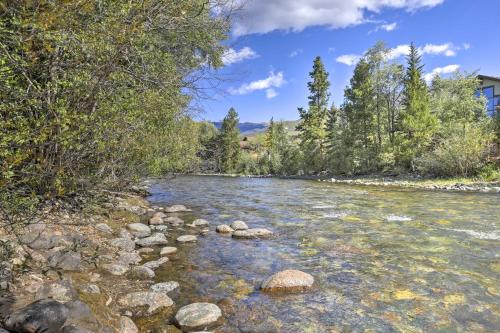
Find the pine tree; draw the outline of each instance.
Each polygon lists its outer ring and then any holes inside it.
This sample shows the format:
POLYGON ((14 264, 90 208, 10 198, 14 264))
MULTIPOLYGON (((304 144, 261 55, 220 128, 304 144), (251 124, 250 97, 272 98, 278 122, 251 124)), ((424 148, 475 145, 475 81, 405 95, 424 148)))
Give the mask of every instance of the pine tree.
POLYGON ((241 152, 240 152, 238 123, 239 123, 238 115, 234 108, 230 108, 222 123, 219 141, 221 151, 220 170, 225 173, 229 173, 237 171, 238 164, 240 159, 241 152))
POLYGON ((423 66, 421 63, 421 57, 413 42, 410 47, 410 52, 407 58, 407 66, 406 75, 404 83, 404 110, 402 115, 401 124, 402 139, 400 157, 399 163, 414 170, 415 162, 416 158, 420 157, 430 145, 434 134, 437 128, 437 118, 430 112, 429 93, 427 85, 423 78, 423 66))
POLYGON ((297 128, 301 142, 301 149, 304 155, 306 167, 312 171, 318 172, 325 170, 327 133, 328 104, 330 95, 329 90, 330 84, 328 78, 328 74, 319 56, 315 58, 313 65, 313 70, 309 73, 311 80, 308 84, 310 94, 308 97, 308 110, 301 108, 298 109, 301 121, 297 128))

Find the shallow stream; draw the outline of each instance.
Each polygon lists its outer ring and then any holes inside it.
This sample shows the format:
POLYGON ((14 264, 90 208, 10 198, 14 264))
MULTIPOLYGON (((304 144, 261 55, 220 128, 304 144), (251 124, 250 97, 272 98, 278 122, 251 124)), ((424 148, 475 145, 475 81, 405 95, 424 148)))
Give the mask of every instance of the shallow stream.
MULTIPOLYGON (((225 317, 220 332, 500 332, 500 194, 438 192, 380 187, 351 186, 312 181, 248 178, 204 177, 189 176, 156 183, 152 188, 151 202, 157 205, 185 204, 194 212, 184 216, 187 222, 195 218, 210 220, 210 232, 194 244, 178 245, 179 250, 170 263, 157 272, 157 281, 179 281, 181 288, 172 298, 180 306, 196 301, 216 302, 222 309, 225 317), (315 288, 308 293, 272 295, 259 292, 259 284, 271 274, 286 268, 300 269, 311 274, 316 278, 315 288), (274 231, 275 236, 267 240, 238 240, 215 233, 215 226, 224 223, 229 224, 235 220, 244 220, 251 227, 264 227, 274 231)), ((187 227, 181 233, 195 233, 187 227)))

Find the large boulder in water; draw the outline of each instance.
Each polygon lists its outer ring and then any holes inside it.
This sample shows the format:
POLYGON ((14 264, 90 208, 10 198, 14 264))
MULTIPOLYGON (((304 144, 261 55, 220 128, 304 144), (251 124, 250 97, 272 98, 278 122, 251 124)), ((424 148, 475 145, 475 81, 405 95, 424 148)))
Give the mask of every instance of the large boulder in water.
POLYGON ((175 317, 176 321, 183 331, 188 331, 188 332, 207 328, 214 325, 218 323, 222 316, 222 313, 220 309, 217 305, 209 303, 195 303, 182 307, 177 313, 175 317))
POLYGON ((235 221, 231 224, 231 228, 235 230, 248 230, 249 228, 245 222, 243 221, 241 221, 237 220, 239 221, 235 221))
POLYGON ((263 228, 252 228, 254 229, 243 230, 239 230, 235 231, 231 236, 235 238, 246 239, 265 238, 273 236, 273 232, 267 229, 263 228))
POLYGON ((228 234, 234 232, 234 228, 233 230, 230 226, 223 224, 216 226, 216 231, 219 233, 228 234))
POLYGON ((185 207, 187 206, 181 205, 175 205, 165 208, 165 212, 171 213, 182 212, 189 212, 192 210, 185 207))
POLYGON ((48 299, 43 299, 35 302, 10 314, 5 320, 5 326, 10 332, 25 333, 37 332, 52 333, 58 333, 68 318, 69 310, 65 305, 54 300, 48 299))
POLYGON ((286 292, 303 291, 307 289, 311 288, 314 283, 314 277, 307 273, 297 270, 284 270, 273 275, 263 282, 261 288, 264 291, 272 292, 277 291, 282 292, 286 292))

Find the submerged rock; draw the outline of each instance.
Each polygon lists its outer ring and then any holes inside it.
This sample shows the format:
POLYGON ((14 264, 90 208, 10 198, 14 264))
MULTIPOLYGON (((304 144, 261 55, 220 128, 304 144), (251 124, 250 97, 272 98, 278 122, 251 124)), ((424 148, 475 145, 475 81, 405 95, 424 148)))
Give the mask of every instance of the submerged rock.
POLYGON ((159 225, 164 223, 164 218, 167 216, 162 212, 156 212, 149 221, 149 224, 152 225, 159 225))
POLYGON ((163 256, 173 254, 177 252, 177 248, 175 247, 163 247, 160 251, 160 255, 163 256))
POLYGON ((184 224, 184 220, 176 216, 172 216, 168 217, 164 220, 167 222, 171 225, 174 226, 179 226, 184 224))
POLYGON ((133 320, 128 317, 124 316, 121 316, 120 319, 120 329, 119 333, 138 333, 139 331, 133 320))
POLYGON ((249 228, 245 222, 243 221, 235 221, 231 224, 231 228, 235 230, 248 230, 249 228))
POLYGON ((54 300, 48 299, 43 299, 35 302, 10 314, 5 320, 5 326, 9 331, 22 333, 31 332, 58 333, 68 318, 69 310, 65 305, 54 300))
POLYGON ((193 221, 191 225, 192 226, 194 227, 205 226, 209 225, 209 222, 207 220, 203 219, 197 219, 193 221))
POLYGON ((132 235, 136 237, 141 238, 147 237, 151 235, 151 231, 150 227, 142 223, 132 223, 127 225, 128 230, 132 235))
POLYGON ((195 242, 197 241, 197 237, 193 235, 182 235, 177 238, 177 242, 183 243, 190 242, 195 242))
POLYGON ((151 315, 155 313, 162 308, 166 307, 170 307, 174 305, 174 303, 166 293, 160 292, 150 292, 147 291, 143 292, 137 292, 129 293, 117 301, 121 306, 131 309, 129 308, 147 307, 146 314, 151 315))
POLYGON ((172 206, 165 208, 165 212, 171 213, 180 212, 189 212, 192 210, 185 207, 187 206, 181 205, 172 205, 172 206))
POLYGON ((144 247, 148 247, 160 245, 166 245, 168 242, 164 234, 158 233, 156 233, 148 237, 137 240, 136 243, 139 246, 144 247))
POLYGON ((73 325, 68 325, 63 328, 62 333, 95 333, 95 332, 79 326, 73 325))
POLYGON ((161 292, 168 293, 178 288, 179 288, 179 283, 175 281, 167 281, 169 282, 164 282, 155 284, 150 287, 151 290, 157 292, 161 292))
POLYGON ((232 235, 232 237, 236 238, 247 239, 260 238, 264 238, 269 237, 273 235, 273 232, 267 229, 263 228, 252 228, 254 229, 243 230, 239 230, 235 231, 232 235))
POLYGON ((143 266, 149 268, 153 270, 158 268, 165 263, 169 261, 169 259, 165 257, 162 257, 157 260, 153 261, 146 262, 143 266))
POLYGON ((263 291, 267 291, 271 292, 276 291, 302 291, 307 289, 311 287, 314 283, 314 277, 307 273, 297 270, 284 270, 273 275, 263 282, 261 288, 263 291))
POLYGON ((230 226, 223 224, 222 225, 218 225, 216 228, 216 231, 220 233, 230 233, 234 232, 234 228, 233 230, 230 226))
POLYGON ((182 307, 177 313, 175 317, 176 321, 183 331, 191 331, 199 329, 204 329, 214 325, 218 323, 222 316, 222 313, 220 309, 217 305, 209 303, 195 303, 182 307))

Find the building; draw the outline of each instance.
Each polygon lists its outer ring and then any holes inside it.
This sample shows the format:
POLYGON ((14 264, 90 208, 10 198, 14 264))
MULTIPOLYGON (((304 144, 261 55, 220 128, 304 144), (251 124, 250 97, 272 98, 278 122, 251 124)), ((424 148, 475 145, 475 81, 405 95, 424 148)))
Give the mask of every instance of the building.
POLYGON ((487 107, 487 111, 490 116, 495 116, 496 108, 500 106, 500 77, 496 77, 483 75, 478 75, 478 77, 481 81, 481 90, 484 95, 488 101, 487 107))

